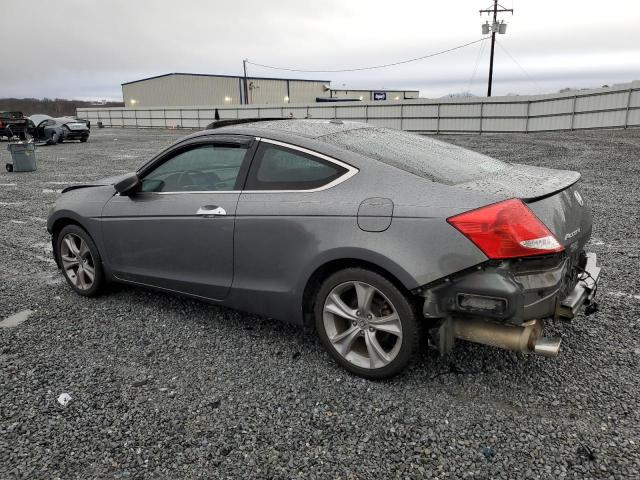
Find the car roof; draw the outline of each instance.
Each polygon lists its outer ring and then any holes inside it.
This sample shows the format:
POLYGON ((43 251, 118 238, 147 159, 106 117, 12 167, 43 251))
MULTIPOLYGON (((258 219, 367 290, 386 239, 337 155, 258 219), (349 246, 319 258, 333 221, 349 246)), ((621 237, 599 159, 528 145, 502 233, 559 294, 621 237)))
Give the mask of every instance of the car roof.
POLYGON ((284 139, 291 140, 295 138, 318 140, 323 136, 357 129, 374 128, 374 126, 366 123, 339 120, 301 119, 284 119, 280 120, 259 121, 234 125, 213 129, 204 130, 191 135, 188 138, 203 136, 214 134, 227 134, 261 136, 277 139, 284 139))

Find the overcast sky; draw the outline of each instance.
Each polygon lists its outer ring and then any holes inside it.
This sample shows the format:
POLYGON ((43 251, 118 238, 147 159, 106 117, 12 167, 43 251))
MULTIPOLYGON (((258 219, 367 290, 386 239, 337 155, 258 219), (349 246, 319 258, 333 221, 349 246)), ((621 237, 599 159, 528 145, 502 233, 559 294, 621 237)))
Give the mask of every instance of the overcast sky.
MULTIPOLYGON (((241 74, 243 58, 265 64, 306 69, 338 69, 389 63, 446 49, 480 38, 483 21, 477 10, 490 6, 491 0, 456 0, 447 2, 423 0, 325 0, 318 2, 295 0, 178 0, 0 0, 0 45, 12 45, 11 49, 2 48, 0 63, 0 97, 40 97, 122 99, 120 83, 169 72, 241 74)), ((494 94, 553 92, 565 87, 594 87, 640 79, 640 0, 609 2, 585 0, 503 0, 502 5, 516 12, 500 15, 508 24, 507 34, 498 36, 494 76, 494 94)), ((422 96, 433 97, 468 90, 477 95, 485 95, 490 42, 485 41, 448 54, 398 67, 354 73, 290 73, 250 66, 249 75, 332 80, 333 87, 400 88, 419 89, 422 96)))

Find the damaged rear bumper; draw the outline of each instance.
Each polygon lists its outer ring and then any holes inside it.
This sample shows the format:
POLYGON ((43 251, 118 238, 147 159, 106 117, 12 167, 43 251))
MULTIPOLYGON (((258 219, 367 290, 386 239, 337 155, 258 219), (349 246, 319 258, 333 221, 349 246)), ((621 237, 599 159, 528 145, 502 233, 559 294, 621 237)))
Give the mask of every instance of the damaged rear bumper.
POLYGON ((482 267, 470 272, 464 272, 457 278, 446 279, 440 284, 424 290, 422 294, 425 298, 423 312, 425 317, 437 320, 438 327, 433 331, 435 342, 441 353, 445 354, 451 350, 456 339, 460 339, 521 352, 530 352, 548 356, 557 355, 560 345, 560 339, 543 337, 544 319, 572 319, 586 305, 593 304, 600 273, 595 253, 581 254, 572 258, 567 256, 542 258, 513 262, 500 262, 482 267))
POLYGON ((569 295, 560 302, 556 311, 556 317, 570 319, 574 318, 583 306, 591 304, 595 296, 601 268, 597 266, 597 258, 595 253, 587 253, 587 261, 584 270, 580 272, 578 282, 569 295))

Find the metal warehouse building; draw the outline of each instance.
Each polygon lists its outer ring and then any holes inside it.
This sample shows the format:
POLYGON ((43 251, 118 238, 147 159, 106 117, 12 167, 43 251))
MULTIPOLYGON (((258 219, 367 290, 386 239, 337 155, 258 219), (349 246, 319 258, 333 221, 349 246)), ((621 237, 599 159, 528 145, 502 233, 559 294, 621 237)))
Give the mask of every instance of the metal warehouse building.
POLYGON ((175 106, 217 105, 304 103, 310 103, 322 99, 383 100, 399 100, 418 97, 418 91, 386 90, 331 90, 329 80, 288 79, 259 77, 247 77, 235 76, 180 73, 171 73, 163 75, 142 79, 122 84, 123 99, 126 107, 175 106))

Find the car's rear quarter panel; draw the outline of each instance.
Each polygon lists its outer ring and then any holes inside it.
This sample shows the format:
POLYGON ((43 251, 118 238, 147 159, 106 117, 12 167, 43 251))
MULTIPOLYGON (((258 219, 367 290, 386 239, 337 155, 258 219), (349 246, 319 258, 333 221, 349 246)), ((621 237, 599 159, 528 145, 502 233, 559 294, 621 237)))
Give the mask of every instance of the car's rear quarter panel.
POLYGON ((305 286, 314 272, 325 264, 339 260, 354 260, 373 264, 389 273, 410 290, 484 261, 486 257, 470 242, 446 222, 447 217, 469 208, 475 208, 487 200, 475 192, 465 192, 454 201, 447 201, 445 197, 452 194, 450 190, 388 166, 379 167, 373 162, 369 165, 358 164, 359 173, 345 182, 327 190, 316 192, 243 193, 239 200, 235 228, 234 253, 235 260, 233 287, 229 303, 274 317, 297 323, 302 322, 302 298, 305 286), (363 200, 372 197, 388 198, 394 202, 393 218, 389 227, 381 232, 364 231, 358 225, 358 208, 363 200))

